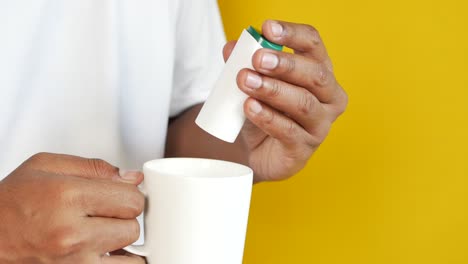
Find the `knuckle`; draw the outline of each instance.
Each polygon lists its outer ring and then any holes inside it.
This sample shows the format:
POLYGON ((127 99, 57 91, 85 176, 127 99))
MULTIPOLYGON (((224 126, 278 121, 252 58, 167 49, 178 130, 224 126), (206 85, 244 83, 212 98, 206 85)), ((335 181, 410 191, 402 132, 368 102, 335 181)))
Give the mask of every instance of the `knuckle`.
POLYGON ((321 137, 314 136, 310 134, 307 134, 304 139, 304 143, 306 147, 306 149, 310 150, 314 150, 318 148, 320 146, 324 139, 320 138, 321 137))
POLYGON ((262 119, 262 122, 265 126, 270 127, 274 125, 276 117, 276 114, 270 111, 264 111, 265 113, 262 119))
POLYGON ((321 40, 319 32, 316 28, 310 25, 305 25, 305 32, 306 30, 308 37, 309 35, 310 43, 312 46, 316 46, 320 44, 321 42, 321 40))
POLYGON ((140 226, 137 220, 135 219, 133 219, 129 221, 129 224, 127 237, 126 239, 128 244, 134 243, 134 242, 138 240, 140 233, 140 226))
POLYGON ((321 64, 320 64, 315 68, 315 72, 314 85, 317 87, 324 87, 328 85, 330 80, 330 74, 327 67, 325 65, 321 64))
POLYGON ((338 114, 340 115, 344 113, 347 107, 349 101, 349 97, 347 93, 342 89, 341 90, 342 96, 343 100, 342 98, 342 103, 340 105, 338 109, 338 114))
POLYGON ((348 94, 340 87, 339 93, 338 100, 336 100, 336 105, 334 108, 335 115, 335 119, 339 117, 341 115, 346 111, 349 100, 348 94))
POLYGON ((60 181, 56 183, 54 187, 54 191, 56 192, 57 200, 61 202, 63 206, 67 206, 73 204, 80 204, 83 202, 79 192, 79 189, 73 184, 68 181, 60 181))
POLYGON ((118 169, 107 162, 101 159, 94 158, 92 159, 88 159, 89 166, 90 172, 93 175, 98 176, 113 175, 117 173, 118 169))
POLYGON ((282 59, 284 71, 285 74, 289 74, 294 72, 296 69, 296 61, 294 57, 292 56, 288 56, 282 59))
POLYGON ((266 96, 270 98, 276 98, 281 95, 282 91, 282 87, 279 81, 275 80, 271 80, 271 85, 269 85, 267 91, 266 96))
POLYGON ((128 202, 128 211, 131 216, 132 217, 136 217, 142 213, 144 209, 145 203, 145 198, 143 194, 136 188, 138 187, 133 187, 133 189, 127 200, 128 202))
POLYGON ((30 157, 29 159, 25 162, 34 166, 39 166, 47 162, 53 154, 44 152, 39 152, 30 157))
POLYGON ((300 97, 299 103, 298 106, 298 110, 301 115, 305 115, 307 116, 312 115, 310 114, 316 111, 314 111, 317 106, 317 101, 315 97, 310 93, 306 93, 305 95, 300 97))
POLYGON ((122 233, 123 237, 120 239, 124 240, 123 242, 128 245, 133 243, 136 241, 137 241, 140 236, 140 225, 136 219, 131 219, 133 220, 128 220, 126 226, 126 232, 124 232, 122 233))
POLYGON ((79 251, 84 248, 85 242, 80 237, 79 232, 76 228, 68 226, 69 227, 64 227, 58 228, 47 237, 46 246, 46 250, 58 256, 66 256, 74 253, 79 251))
POLYGON ((44 152, 40 152, 38 153, 37 153, 33 155, 28 159, 34 161, 40 160, 39 161, 43 159, 43 158, 48 156, 49 155, 51 154, 44 152))
POLYGON ((313 148, 314 147, 316 148, 322 144, 328 135, 331 128, 332 122, 333 121, 327 120, 316 127, 314 131, 312 131, 311 136, 310 138, 306 138, 306 142, 309 146, 313 148))
POLYGON ((285 136, 289 138, 295 138, 298 133, 298 127, 295 123, 291 121, 287 121, 285 125, 286 130, 285 128, 284 132, 287 134, 285 136))
POLYGON ((56 187, 57 197, 58 195, 58 200, 66 204, 70 203, 75 202, 78 198, 79 197, 74 189, 69 184, 65 183, 58 183, 56 187))

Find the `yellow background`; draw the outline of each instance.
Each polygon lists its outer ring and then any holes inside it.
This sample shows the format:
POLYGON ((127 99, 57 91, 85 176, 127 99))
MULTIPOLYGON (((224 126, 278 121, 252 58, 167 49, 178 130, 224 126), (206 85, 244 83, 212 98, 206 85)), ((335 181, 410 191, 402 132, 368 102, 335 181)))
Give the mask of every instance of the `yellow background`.
POLYGON ((438 263, 468 263, 468 16, 467 1, 401 0, 384 1, 346 0, 305 1, 297 0, 219 0, 228 39, 237 39, 241 29, 251 24, 259 27, 264 19, 273 18, 311 24, 319 29, 334 62, 338 80, 349 94, 350 102, 347 112, 337 122, 328 138, 303 172, 286 182, 255 185, 244 264, 335 263, 393 263, 438 263))

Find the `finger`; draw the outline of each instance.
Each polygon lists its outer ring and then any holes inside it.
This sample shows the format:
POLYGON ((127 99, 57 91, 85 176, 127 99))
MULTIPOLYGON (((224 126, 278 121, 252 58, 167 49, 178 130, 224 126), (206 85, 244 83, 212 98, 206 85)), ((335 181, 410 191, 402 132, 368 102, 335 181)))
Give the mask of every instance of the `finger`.
POLYGON ((140 171, 132 170, 134 171, 121 170, 120 168, 119 173, 119 178, 118 176, 114 176, 112 179, 112 180, 125 183, 136 185, 138 185, 143 182, 144 178, 144 174, 140 171))
POLYGON ((323 106, 315 96, 307 90, 273 78, 262 76, 255 72, 244 68, 239 74, 237 81, 240 89, 250 96, 261 101, 266 104, 279 111, 285 113, 292 119, 298 123, 310 134, 316 134, 316 129, 324 122, 328 122, 327 113, 323 106))
POLYGON ((101 159, 89 159, 71 155, 47 153, 38 153, 27 160, 26 164, 35 168, 35 169, 50 173, 96 179, 111 179, 117 181, 138 185, 143 181, 143 173, 135 171, 120 173, 118 168, 101 159))
POLYGON ((118 168, 111 165, 103 160, 95 159, 88 159, 76 156, 62 154, 46 153, 38 153, 30 158, 28 161, 35 166, 35 168, 43 171, 57 174, 79 176, 89 178, 111 178, 118 174, 118 168))
POLYGON ((319 33, 315 28, 309 25, 292 23, 288 22, 272 20, 268 20, 263 23, 262 31, 263 35, 268 39, 278 44, 286 46, 293 49, 297 53, 307 56, 321 62, 329 61, 329 57, 319 33))
POLYGON ((144 258, 138 256, 132 255, 134 256, 129 256, 125 255, 127 256, 103 256, 102 259, 101 264, 145 264, 146 262, 144 258))
POLYGON ((307 89, 311 92, 323 103, 332 103, 338 96, 340 91, 333 73, 322 63, 318 63, 310 59, 303 56, 275 51, 268 49, 260 49, 253 55, 253 65, 256 71, 268 76, 279 79, 284 81, 307 89))
POLYGON ((95 251, 102 254, 107 252, 111 252, 125 247, 132 244, 139 239, 140 227, 136 219, 128 220, 109 218, 94 217, 86 219, 85 227, 85 231, 87 235, 87 239, 91 244, 91 248, 95 251))
POLYGON ((74 200, 80 207, 83 213, 83 215, 93 217, 110 217, 124 219, 131 219, 135 218, 142 213, 145 201, 144 195, 140 192, 136 186, 128 184, 102 180, 100 181, 90 181, 87 179, 82 179, 80 186, 74 200))
POLYGON ((315 148, 321 143, 316 141, 314 137, 307 132, 293 120, 268 106, 252 98, 248 98, 244 105, 244 111, 248 119, 267 134, 279 141, 287 148, 299 149, 303 146, 315 148))
POLYGON ((231 53, 235 46, 237 42, 238 41, 231 41, 227 43, 226 43, 223 49, 223 56, 225 61, 227 61, 230 56, 231 53))

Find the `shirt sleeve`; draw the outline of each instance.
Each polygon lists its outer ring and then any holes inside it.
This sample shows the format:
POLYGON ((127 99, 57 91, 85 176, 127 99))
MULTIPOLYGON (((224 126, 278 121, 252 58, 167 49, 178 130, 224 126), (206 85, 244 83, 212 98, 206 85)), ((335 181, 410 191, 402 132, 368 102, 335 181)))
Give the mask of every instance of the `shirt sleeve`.
POLYGON ((176 29, 175 36, 176 34, 175 62, 173 80, 173 86, 171 95, 170 116, 172 117, 176 116, 186 109, 196 104, 204 102, 207 98, 223 67, 224 63, 222 56, 222 48, 226 41, 218 6, 216 0, 180 0, 177 13, 176 29))

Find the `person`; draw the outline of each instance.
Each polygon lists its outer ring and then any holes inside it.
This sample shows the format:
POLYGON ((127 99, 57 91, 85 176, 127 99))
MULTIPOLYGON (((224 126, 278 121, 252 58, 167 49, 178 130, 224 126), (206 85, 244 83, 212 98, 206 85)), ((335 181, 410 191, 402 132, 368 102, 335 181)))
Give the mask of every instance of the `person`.
POLYGON ((257 51, 252 60, 255 70, 242 69, 237 78, 239 88, 249 96, 244 105, 247 121, 237 141, 233 144, 224 143, 205 133, 195 125, 194 120, 222 68, 221 50, 226 60, 235 45, 235 40, 226 44, 216 0, 180 1, 159 0, 147 1, 55 1, 49 0, 3 2, 0 12, 0 147, 0 206, 0 263, 83 263, 94 264, 145 263, 138 256, 105 254, 129 245, 138 239, 139 226, 135 218, 143 211, 144 199, 136 186, 144 180, 141 172, 119 170, 118 168, 139 168, 144 161, 156 158, 182 156, 221 159, 247 164, 254 170, 256 182, 283 180, 299 172, 326 137, 333 122, 346 108, 348 97, 335 78, 331 61, 318 32, 312 26, 268 19, 262 26, 263 33, 270 41, 292 48, 295 54, 263 49, 257 51))

